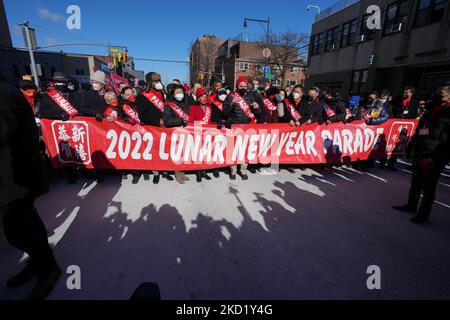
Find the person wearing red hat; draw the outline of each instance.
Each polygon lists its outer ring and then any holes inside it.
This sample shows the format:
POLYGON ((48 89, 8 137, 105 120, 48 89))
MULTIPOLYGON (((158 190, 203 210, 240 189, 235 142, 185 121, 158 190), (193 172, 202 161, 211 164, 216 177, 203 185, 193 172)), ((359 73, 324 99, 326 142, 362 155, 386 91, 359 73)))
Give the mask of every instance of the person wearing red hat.
MULTIPOLYGON (((227 120, 231 124, 264 123, 264 115, 263 110, 264 106, 262 100, 252 91, 248 90, 248 78, 241 76, 236 80, 236 90, 224 101, 223 108, 223 113, 227 120)), ((248 180, 247 171, 247 164, 243 162, 240 166, 242 180, 248 180)), ((236 179, 237 165, 231 166, 230 179, 235 180, 236 179)))
MULTIPOLYGON (((212 107, 209 102, 207 91, 203 88, 198 88, 195 93, 196 98, 196 103, 190 106, 189 113, 189 118, 188 122, 192 124, 196 123, 200 123, 202 125, 212 124, 212 107)), ((197 182, 201 182, 203 177, 207 180, 211 180, 211 177, 208 176, 204 170, 195 172, 197 176, 196 179, 197 182)))

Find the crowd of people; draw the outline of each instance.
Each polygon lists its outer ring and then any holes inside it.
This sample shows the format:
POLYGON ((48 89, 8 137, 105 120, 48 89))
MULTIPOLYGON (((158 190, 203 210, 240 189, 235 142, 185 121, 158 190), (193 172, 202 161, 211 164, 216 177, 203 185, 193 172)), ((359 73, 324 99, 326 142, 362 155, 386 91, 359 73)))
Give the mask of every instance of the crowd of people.
MULTIPOLYGON (((326 125, 337 122, 346 124, 356 120, 363 120, 368 125, 379 125, 391 118, 406 119, 421 119, 422 126, 429 126, 430 117, 435 120, 437 109, 440 117, 447 119, 427 136, 420 134, 420 125, 407 153, 415 152, 421 158, 428 156, 434 157, 435 149, 448 148, 448 112, 449 98, 449 83, 444 83, 436 93, 434 99, 426 101, 418 99, 414 87, 406 85, 397 98, 387 89, 372 91, 365 98, 350 96, 344 100, 335 90, 328 88, 310 87, 306 89, 301 85, 281 87, 272 85, 268 82, 239 76, 233 87, 219 81, 213 82, 210 88, 205 88, 199 83, 194 83, 190 86, 175 79, 165 87, 162 82, 160 74, 153 72, 146 73, 146 81, 133 88, 125 83, 119 83, 116 89, 108 88, 105 72, 98 70, 91 76, 91 88, 83 88, 60 72, 55 72, 52 81, 42 90, 36 88, 33 82, 26 80, 20 81, 20 89, 32 108, 36 118, 68 120, 78 116, 94 117, 98 121, 124 121, 134 125, 138 124, 169 128, 184 127, 190 124, 198 123, 230 128, 235 124, 260 123, 258 124, 286 123, 294 127, 313 124, 326 125)), ((230 179, 235 180, 238 174, 244 180, 248 180, 248 172, 255 173, 259 166, 243 163, 238 165, 232 165, 227 169, 230 179)), ((137 183, 142 174, 146 180, 153 173, 153 181, 156 185, 162 177, 173 181, 172 173, 155 171, 131 171, 133 183, 137 183)), ((379 167, 396 170, 397 156, 379 159, 379 167)), ((219 170, 196 171, 196 182, 212 179, 209 174, 219 177, 219 170)), ((375 166, 375 161, 371 159, 353 163, 352 165, 366 171, 375 166)), ((183 184, 190 178, 183 172, 177 170, 174 174, 176 182, 183 184)), ((416 185, 410 196, 412 200, 405 210, 416 207, 418 188, 416 185)), ((69 183, 75 183, 77 176, 77 168, 66 170, 69 183)), ((443 160, 438 159, 440 172, 449 159, 448 150, 443 152, 443 160)), ((296 172, 291 165, 283 165, 279 167, 292 173, 296 172)), ((423 164, 414 169, 418 172, 428 164, 423 164)), ((102 181, 102 174, 96 171, 98 180, 102 181)), ((124 178, 131 172, 122 172, 124 178)), ((414 182, 424 181, 418 177, 414 182)))
MULTIPOLYGON (((286 123, 294 127, 317 123, 324 126, 336 122, 348 123, 357 119, 363 120, 369 125, 378 125, 392 118, 414 119, 419 118, 419 124, 407 151, 412 157, 412 180, 407 204, 393 207, 397 210, 418 213, 411 220, 415 223, 427 222, 434 201, 437 182, 446 165, 450 160, 450 82, 441 85, 434 101, 427 104, 416 99, 413 86, 405 87, 399 100, 395 101, 387 89, 371 92, 366 100, 343 99, 334 91, 327 88, 312 87, 307 89, 300 85, 282 88, 243 77, 238 78, 234 88, 219 82, 214 83, 210 91, 195 82, 191 87, 175 80, 165 88, 158 73, 151 72, 146 75, 146 83, 134 88, 122 83, 118 85, 118 90, 109 91, 104 72, 97 71, 92 75, 90 88, 83 88, 60 72, 54 72, 53 81, 44 88, 37 88, 31 80, 20 81, 20 91, 9 83, 0 75, 0 158, 2 166, 0 173, 0 214, 6 237, 10 244, 28 254, 30 258, 24 269, 8 280, 7 287, 12 288, 19 287, 37 275, 37 281, 30 295, 30 299, 44 299, 52 290, 63 272, 56 262, 48 242, 46 229, 35 208, 35 199, 49 190, 48 178, 44 165, 42 147, 38 139, 39 118, 57 119, 65 121, 81 116, 94 117, 98 121, 126 121, 132 125, 141 124, 162 127, 180 127, 199 121, 205 124, 213 124, 220 128, 238 124, 261 123, 286 123), (423 197, 419 207, 419 200, 422 193, 423 197)), ((175 172, 177 183, 184 183, 189 179, 184 172, 175 172)), ((240 164, 240 174, 243 180, 247 180, 247 164, 240 164)), ((205 171, 197 171, 197 181, 211 179, 205 171)), ((230 179, 235 179, 238 172, 237 166, 230 166, 230 179)), ((76 179, 76 168, 68 171, 71 183, 76 179)), ((394 170, 396 158, 391 156, 387 164, 394 170)), ((140 172, 133 172, 133 183, 139 180, 140 172)), ((160 172, 154 172, 154 184, 159 182, 160 172)), ((168 179, 173 179, 168 172, 160 173, 168 179)), ((366 161, 362 168, 367 170, 368 165, 366 161)), ((291 167, 284 166, 287 170, 294 172, 291 167)), ((213 171, 214 176, 218 177, 218 171, 213 171)), ((380 165, 385 165, 385 161, 380 161, 380 165)))

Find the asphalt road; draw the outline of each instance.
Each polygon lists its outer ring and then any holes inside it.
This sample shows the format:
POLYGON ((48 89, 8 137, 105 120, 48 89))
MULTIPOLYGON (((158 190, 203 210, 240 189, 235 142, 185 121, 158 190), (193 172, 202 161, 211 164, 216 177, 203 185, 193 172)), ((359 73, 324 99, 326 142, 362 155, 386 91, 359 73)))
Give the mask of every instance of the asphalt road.
MULTIPOLYGON (((232 181, 222 172, 220 178, 198 184, 193 175, 185 186, 162 179, 158 186, 141 178, 138 184, 131 184, 131 175, 126 180, 110 175, 100 184, 83 177, 74 186, 61 182, 52 185, 51 192, 37 200, 37 207, 49 231, 49 238, 64 274, 49 299, 127 299, 141 282, 157 282, 163 299, 446 299, 450 299, 450 169, 446 170, 441 178, 430 223, 416 226, 408 221, 412 215, 394 211, 390 206, 405 203, 411 174, 404 163, 396 171, 373 169, 367 173, 344 167, 335 169, 309 168, 292 174, 285 171, 275 175, 251 174, 248 181, 232 181), (381 290, 368 290, 366 268, 375 264, 381 269, 381 290), (81 289, 69 290, 66 282, 69 276, 66 271, 73 264, 81 269, 81 289)), ((23 266, 24 255, 8 245, 1 230, 0 235, 0 299, 25 299, 32 288, 33 282, 15 290, 6 289, 5 281, 23 266)))

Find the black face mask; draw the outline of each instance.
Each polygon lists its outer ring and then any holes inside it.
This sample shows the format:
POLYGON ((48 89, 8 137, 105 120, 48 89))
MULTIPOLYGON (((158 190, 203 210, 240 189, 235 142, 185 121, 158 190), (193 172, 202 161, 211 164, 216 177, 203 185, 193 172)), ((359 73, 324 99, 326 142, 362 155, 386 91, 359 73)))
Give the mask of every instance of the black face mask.
POLYGON ((244 96, 246 94, 247 90, 245 89, 238 89, 237 92, 242 96, 244 96))
POLYGON ((313 99, 314 98, 308 95, 306 97, 307 102, 308 101, 312 101, 313 99))

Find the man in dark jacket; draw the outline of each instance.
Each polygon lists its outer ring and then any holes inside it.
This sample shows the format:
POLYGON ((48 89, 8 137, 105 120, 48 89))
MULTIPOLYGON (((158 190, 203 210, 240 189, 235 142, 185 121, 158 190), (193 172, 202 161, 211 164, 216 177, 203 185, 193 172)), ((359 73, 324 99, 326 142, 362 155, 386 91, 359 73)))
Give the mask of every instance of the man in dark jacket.
MULTIPOLYGON (((236 91, 226 98, 223 105, 223 114, 227 119, 227 124, 247 124, 251 122, 254 123, 263 123, 264 121, 262 110, 263 106, 262 100, 257 97, 254 92, 248 90, 248 79, 245 77, 238 77, 236 84, 236 91)), ((248 179, 247 173, 247 163, 240 164, 241 177, 244 181, 248 179)), ((237 169, 237 165, 231 166, 230 179, 235 180, 236 179, 237 169)))
POLYGON ((165 101, 163 91, 163 87, 161 83, 161 77, 158 73, 154 72, 150 72, 146 74, 146 89, 138 96, 136 101, 138 113, 142 123, 148 125, 160 127, 163 123, 162 119, 162 115, 164 110, 164 105, 165 101))
POLYGON ((319 123, 319 124, 323 123, 323 104, 319 100, 319 89, 316 87, 311 87, 308 91, 306 98, 306 109, 303 114, 304 115, 302 119, 305 124, 319 123))
POLYGON ((11 245, 28 254, 31 259, 22 271, 7 281, 7 286, 11 288, 20 286, 37 276, 37 281, 30 295, 29 299, 43 299, 51 292, 61 275, 61 271, 56 262, 48 242, 46 229, 34 206, 35 198, 48 191, 48 184, 39 145, 37 128, 32 111, 23 95, 15 88, 4 81, 0 80, 0 147, 3 158, 8 157, 9 161, 2 161, 2 175, 11 174, 11 179, 0 179, 0 186, 2 197, 0 204, 0 212, 6 237, 11 245), (14 189, 21 190, 14 194, 10 194, 4 198, 5 194, 14 189))
MULTIPOLYGON (((419 117, 419 105, 418 101, 414 97, 414 87, 410 86, 406 86, 403 91, 402 99, 393 105, 393 112, 394 118, 405 119, 415 119, 419 117)), ((395 165, 397 161, 397 155, 392 155, 388 162, 388 168, 395 171, 396 170, 395 165)))
POLYGON ((53 79, 54 84, 52 87, 48 87, 42 95, 39 107, 37 111, 39 117, 48 119, 67 120, 69 119, 70 115, 65 109, 60 106, 65 104, 57 103, 63 101, 59 98, 61 97, 70 103, 74 107, 78 110, 78 109, 69 93, 67 86, 69 80, 64 73, 56 71, 54 74, 53 79))
POLYGON ((106 76, 104 72, 100 70, 96 70, 91 79, 91 89, 86 91, 82 90, 74 94, 73 104, 78 107, 80 116, 95 117, 97 121, 101 122, 103 118, 103 114, 106 107, 106 103, 104 97, 105 92, 106 94, 106 76))
POLYGON ((418 215, 410 220, 415 223, 423 223, 428 220, 435 197, 436 186, 440 175, 444 169, 446 164, 450 161, 450 83, 446 83, 441 86, 440 91, 441 103, 436 105, 426 112, 420 121, 415 134, 412 139, 410 151, 413 159, 411 187, 409 193, 408 204, 401 206, 392 207, 397 210, 409 212, 416 212, 421 194, 423 191, 423 198, 419 208, 418 215))
POLYGON ((345 120, 346 114, 345 103, 338 95, 335 90, 328 89, 324 89, 323 114, 323 121, 327 124, 334 122, 341 122, 345 120))

